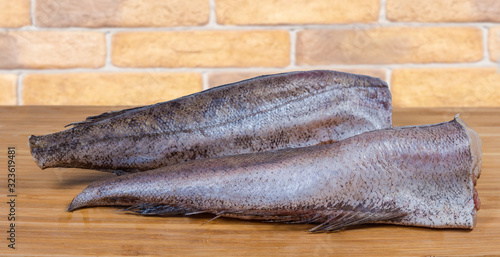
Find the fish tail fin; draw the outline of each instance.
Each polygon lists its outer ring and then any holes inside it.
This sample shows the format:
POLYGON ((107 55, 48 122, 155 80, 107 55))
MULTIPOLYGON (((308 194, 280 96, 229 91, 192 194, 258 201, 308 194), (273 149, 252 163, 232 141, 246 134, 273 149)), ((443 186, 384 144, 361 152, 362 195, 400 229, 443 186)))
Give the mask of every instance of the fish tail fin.
MULTIPOLYGON (((88 207, 103 206, 133 206, 138 204, 144 202, 141 197, 135 196, 131 194, 127 194, 116 188, 112 182, 110 183, 114 179, 108 179, 106 180, 101 180, 93 182, 84 189, 75 197, 73 199, 67 209, 67 211, 71 212, 75 210, 88 207)), ((127 186, 133 187, 136 185, 132 182, 127 186)), ((126 187, 122 190, 127 191, 130 189, 126 187)), ((118 179, 122 179, 119 176, 118 179)))
POLYGON ((76 153, 74 149, 75 143, 70 131, 65 130, 60 132, 39 136, 31 135, 28 140, 28 146, 34 162, 42 169, 56 167, 75 167, 73 158, 76 153))
MULTIPOLYGON (((88 117, 85 121, 72 123, 66 126, 74 126, 73 128, 50 134, 37 136, 31 135, 28 140, 28 145, 34 162, 42 169, 56 167, 85 168, 89 168, 115 172, 120 175, 121 171, 115 171, 120 167, 116 158, 109 157, 109 160, 103 161, 104 157, 110 156, 110 152, 107 148, 106 141, 108 131, 107 124, 100 124, 95 122, 103 121, 114 117, 146 107, 138 107, 129 109, 104 113, 99 115, 88 117), (88 155, 88 151, 94 152, 88 155)), ((132 166, 130 171, 136 171, 132 166)))
POLYGON ((47 150, 51 144, 50 140, 49 135, 45 136, 39 136, 31 135, 28 140, 28 144, 29 150, 35 163, 42 169, 46 168, 51 167, 52 159, 49 153, 47 153, 47 150))
POLYGON ((31 135, 28 139, 28 144, 29 150, 35 163, 42 169, 44 169, 44 163, 40 158, 39 153, 38 155, 34 149, 38 148, 39 136, 31 135))

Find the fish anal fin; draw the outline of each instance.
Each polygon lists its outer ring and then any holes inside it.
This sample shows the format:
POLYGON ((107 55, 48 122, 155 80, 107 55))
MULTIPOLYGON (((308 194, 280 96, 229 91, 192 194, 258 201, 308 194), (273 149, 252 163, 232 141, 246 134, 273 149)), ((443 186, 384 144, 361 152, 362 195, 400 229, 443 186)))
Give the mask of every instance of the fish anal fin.
POLYGON ((126 212, 130 212, 142 215, 149 216, 169 216, 190 215, 204 212, 197 210, 191 208, 179 206, 166 205, 156 204, 151 204, 146 203, 131 206, 122 210, 126 212))
POLYGON ((226 217, 242 219, 247 220, 258 220, 266 222, 273 222, 296 223, 311 223, 315 221, 318 215, 314 212, 308 211, 292 211, 294 212, 286 211, 279 211, 257 210, 245 210, 243 211, 226 211, 222 212, 221 216, 226 217))
POLYGON ((199 210, 188 207, 168 205, 143 203, 125 208, 123 211, 149 216, 169 216, 190 215, 204 213, 212 213, 217 216, 203 224, 208 223, 220 217, 227 217, 248 220, 259 220, 269 222, 300 223, 321 223, 309 231, 314 232, 328 232, 341 230, 347 227, 357 225, 371 223, 380 223, 392 221, 402 218, 408 214, 398 209, 391 209, 377 210, 362 208, 362 210, 353 209, 349 210, 340 209, 315 211, 284 211, 262 210, 221 211, 216 212, 199 210))
POLYGON ((324 221, 319 225, 315 227, 310 230, 312 232, 329 232, 334 231, 341 230, 347 227, 356 225, 388 221, 399 219, 407 215, 407 214, 398 209, 393 210, 375 211, 342 210, 326 211, 321 215, 324 221))

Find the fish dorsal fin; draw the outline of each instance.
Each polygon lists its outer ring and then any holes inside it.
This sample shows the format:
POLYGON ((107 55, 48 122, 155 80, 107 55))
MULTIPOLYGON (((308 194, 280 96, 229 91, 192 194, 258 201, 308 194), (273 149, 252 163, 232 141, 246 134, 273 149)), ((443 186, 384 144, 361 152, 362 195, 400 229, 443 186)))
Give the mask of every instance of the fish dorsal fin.
POLYGON ((131 206, 122 210, 128 212, 149 216, 167 216, 188 215, 202 213, 204 213, 204 211, 195 210, 193 209, 180 206, 165 205, 157 204, 150 204, 146 203, 131 206))
POLYGON ((135 108, 131 108, 122 110, 106 112, 98 115, 92 116, 87 117, 84 121, 71 123, 65 126, 65 127, 72 126, 77 126, 90 123, 96 122, 110 118, 129 112, 139 109, 143 108, 145 107, 133 107, 135 108))
POLYGON ((389 210, 377 211, 370 211, 348 210, 337 210, 324 212, 322 216, 327 220, 315 227, 309 230, 312 232, 317 232, 334 231, 343 229, 349 226, 371 223, 387 221, 398 219, 403 217, 408 214, 398 209, 387 209, 389 210))

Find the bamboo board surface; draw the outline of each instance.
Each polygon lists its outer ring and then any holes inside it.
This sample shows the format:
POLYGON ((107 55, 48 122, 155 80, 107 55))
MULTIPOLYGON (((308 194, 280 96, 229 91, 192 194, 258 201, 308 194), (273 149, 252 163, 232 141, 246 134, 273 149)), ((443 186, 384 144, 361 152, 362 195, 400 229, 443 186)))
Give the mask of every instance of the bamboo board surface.
POLYGON ((42 170, 37 167, 31 158, 27 145, 28 136, 32 134, 39 135, 60 131, 68 123, 84 120, 88 116, 99 114, 106 111, 122 109, 122 107, 0 107, 0 177, 2 182, 0 186, 1 199, 0 208, 0 256, 13 255, 57 256, 78 255, 105 256, 114 255, 125 256, 164 255, 269 256, 286 255, 325 256, 340 255, 359 256, 452 255, 467 256, 500 255, 500 109, 394 109, 394 126, 426 124, 450 121, 457 112, 474 129, 479 133, 483 143, 483 157, 482 172, 477 188, 482 204, 476 228, 472 230, 434 229, 388 225, 365 225, 335 233, 308 233, 314 225, 262 223, 221 218, 203 225, 212 216, 178 217, 145 217, 119 212, 117 208, 91 208, 79 210, 72 213, 65 211, 72 198, 93 181, 115 176, 113 174, 81 169, 63 169, 57 168, 42 170), (7 216, 10 212, 7 179, 8 147, 16 147, 15 214, 15 249, 8 248, 10 223, 7 216))

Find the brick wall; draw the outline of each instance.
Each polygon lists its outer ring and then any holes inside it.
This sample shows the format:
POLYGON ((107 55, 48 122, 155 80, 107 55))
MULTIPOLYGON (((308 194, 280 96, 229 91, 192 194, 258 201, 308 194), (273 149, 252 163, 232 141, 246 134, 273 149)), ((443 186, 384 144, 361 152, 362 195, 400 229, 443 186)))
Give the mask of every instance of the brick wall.
POLYGON ((295 70, 332 69, 379 77, 388 82, 393 93, 394 107, 443 106, 500 106, 500 1, 492 0, 261 0, 161 0, 0 0, 0 105, 142 105, 168 100, 215 86, 259 75, 295 70))

